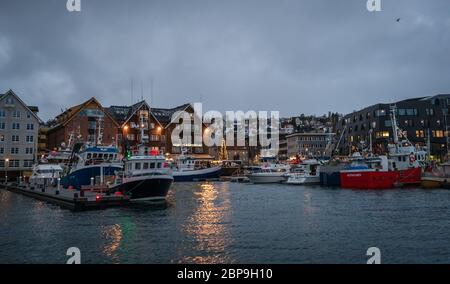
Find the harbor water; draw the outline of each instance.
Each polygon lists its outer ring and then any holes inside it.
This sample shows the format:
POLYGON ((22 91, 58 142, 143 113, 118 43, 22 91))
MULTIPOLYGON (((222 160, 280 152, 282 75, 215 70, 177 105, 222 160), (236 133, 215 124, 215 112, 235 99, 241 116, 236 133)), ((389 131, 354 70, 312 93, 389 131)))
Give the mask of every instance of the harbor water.
POLYGON ((207 183, 175 183, 169 193, 166 203, 147 206, 135 206, 93 211, 75 212, 0 189, 0 263, 65 263, 69 257, 65 255, 68 248, 75 247, 81 249, 81 263, 359 263, 363 264, 370 258, 366 254, 368 248, 375 247, 381 249, 381 263, 450 263, 450 250, 448 239, 450 235, 450 190, 399 189, 375 191, 362 190, 358 191, 316 186, 261 185, 221 182, 207 183))

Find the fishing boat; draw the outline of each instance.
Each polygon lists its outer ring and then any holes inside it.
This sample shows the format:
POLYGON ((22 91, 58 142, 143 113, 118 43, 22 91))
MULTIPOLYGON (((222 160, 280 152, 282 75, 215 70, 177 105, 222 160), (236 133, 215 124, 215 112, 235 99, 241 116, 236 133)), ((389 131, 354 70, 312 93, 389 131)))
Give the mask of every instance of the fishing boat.
POLYGON ((42 187, 55 186, 57 185, 58 178, 60 178, 62 174, 63 170, 61 166, 56 164, 37 164, 33 166, 32 174, 29 179, 29 186, 33 188, 38 188, 42 187))
POLYGON ((434 168, 430 171, 426 172, 423 173, 421 180, 421 184, 422 188, 430 189, 439 188, 443 188, 450 189, 450 162, 446 162, 434 168))
POLYGON ((253 171, 252 173, 246 174, 246 176, 252 184, 253 183, 281 183, 287 181, 286 170, 281 169, 277 169, 269 167, 261 167, 258 169, 253 171))
POLYGON ((241 169, 242 169, 242 161, 240 160, 222 160, 221 163, 222 163, 222 167, 221 176, 232 176, 241 169))
POLYGON ((172 165, 173 176, 175 182, 187 182, 207 180, 213 179, 217 179, 221 176, 222 169, 221 165, 214 164, 211 160, 203 159, 199 159, 185 154, 181 154, 172 165))
POLYGON ((245 175, 251 183, 281 183, 287 181, 287 175, 286 175, 289 171, 292 165, 279 163, 275 157, 266 155, 261 157, 259 161, 259 165, 251 168, 251 171, 248 171, 245 175))
POLYGON ((393 130, 393 143, 388 144, 388 151, 387 155, 382 155, 378 156, 372 155, 354 161, 345 169, 340 171, 341 187, 353 189, 386 189, 411 185, 420 184, 421 180, 423 160, 426 158, 426 152, 422 150, 418 150, 407 138, 405 133, 398 128, 395 115, 395 105, 391 109, 391 118, 393 130))
POLYGON ((124 161, 124 171, 116 172, 116 176, 114 182, 110 187, 109 191, 117 194, 118 192, 129 197, 131 201, 148 201, 163 200, 165 199, 174 180, 171 169, 166 161, 164 156, 157 151, 151 151, 150 154, 146 154, 142 149, 138 154, 128 157, 124 161))
POLYGON ((320 184, 320 175, 321 163, 315 159, 303 160, 300 165, 299 164, 291 169, 291 172, 287 174, 287 179, 286 184, 299 185, 309 185, 320 184))
POLYGON ((119 155, 117 147, 111 146, 105 146, 77 143, 74 148, 71 158, 64 175, 61 180, 61 185, 65 188, 69 188, 80 189, 84 186, 95 184, 104 184, 106 180, 114 180, 115 172, 123 170, 123 164, 119 159, 119 155))

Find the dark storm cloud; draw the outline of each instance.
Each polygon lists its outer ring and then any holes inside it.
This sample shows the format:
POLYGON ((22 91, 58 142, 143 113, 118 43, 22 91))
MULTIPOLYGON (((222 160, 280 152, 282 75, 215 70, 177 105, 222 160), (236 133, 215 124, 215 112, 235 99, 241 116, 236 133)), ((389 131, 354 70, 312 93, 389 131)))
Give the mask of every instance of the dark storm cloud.
POLYGON ((150 101, 150 82, 153 77, 154 87, 153 105, 167 107, 202 99, 207 109, 228 110, 280 110, 283 116, 305 113, 348 112, 369 104, 450 91, 450 54, 450 2, 445 0, 382 0, 382 13, 368 13, 365 0, 328 1, 308 0, 258 0, 222 1, 216 0, 152 1, 82 0, 82 13, 70 13, 66 11, 66 0, 31 1, 19 0, 2 0, 0 4, 0 92, 12 88, 28 103, 38 105, 44 119, 55 116, 60 110, 83 101, 92 96, 98 97, 104 105, 131 103, 130 78, 134 79, 134 101, 140 98, 142 81, 145 97, 150 101))

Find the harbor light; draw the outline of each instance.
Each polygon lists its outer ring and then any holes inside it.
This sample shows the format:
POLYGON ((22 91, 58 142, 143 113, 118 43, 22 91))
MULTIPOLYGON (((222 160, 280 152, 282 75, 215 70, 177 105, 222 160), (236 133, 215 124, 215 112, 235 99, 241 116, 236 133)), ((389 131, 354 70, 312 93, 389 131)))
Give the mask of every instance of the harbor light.
POLYGON ((123 128, 124 131, 128 131, 129 127, 128 125, 125 125, 123 128))

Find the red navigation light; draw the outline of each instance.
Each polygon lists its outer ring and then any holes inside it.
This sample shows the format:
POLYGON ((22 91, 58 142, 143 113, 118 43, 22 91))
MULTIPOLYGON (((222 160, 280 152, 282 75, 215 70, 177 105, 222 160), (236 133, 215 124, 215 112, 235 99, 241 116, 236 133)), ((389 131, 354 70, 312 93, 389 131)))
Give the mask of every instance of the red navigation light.
POLYGON ((101 201, 101 196, 99 195, 96 196, 96 201, 99 202, 97 201, 101 201))
POLYGON ((113 194, 116 196, 123 196, 122 192, 118 191, 117 191, 113 194))
POLYGON ((157 156, 159 153, 159 151, 154 149, 150 151, 150 155, 153 156, 157 156))

